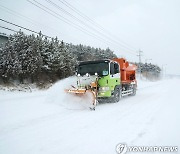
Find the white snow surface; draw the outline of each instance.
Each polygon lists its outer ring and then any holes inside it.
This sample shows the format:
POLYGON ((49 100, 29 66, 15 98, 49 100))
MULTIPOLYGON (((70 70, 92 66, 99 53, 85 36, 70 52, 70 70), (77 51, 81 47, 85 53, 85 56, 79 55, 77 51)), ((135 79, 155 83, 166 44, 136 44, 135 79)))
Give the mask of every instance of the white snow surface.
POLYGON ((48 90, 44 91, 22 92, 16 92, 0 91, 0 154, 71 154, 111 154, 116 153, 115 148, 118 143, 127 143, 128 146, 179 146, 180 149, 180 99, 179 95, 180 79, 168 79, 154 82, 138 80, 138 88, 136 96, 125 97, 117 103, 106 103, 100 104, 96 107, 96 111, 91 111, 88 108, 91 103, 91 96, 89 95, 81 97, 65 93, 63 89, 68 88, 76 83, 76 77, 71 77, 58 82, 48 90))

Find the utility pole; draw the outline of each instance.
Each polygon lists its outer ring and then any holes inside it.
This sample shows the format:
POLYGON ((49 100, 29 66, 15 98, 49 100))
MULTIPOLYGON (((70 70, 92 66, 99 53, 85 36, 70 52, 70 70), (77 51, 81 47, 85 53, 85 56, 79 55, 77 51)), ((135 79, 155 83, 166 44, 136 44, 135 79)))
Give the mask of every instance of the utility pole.
POLYGON ((139 49, 137 57, 138 55, 139 58, 139 65, 138 68, 139 66, 139 71, 140 77, 141 79, 141 60, 142 52, 144 52, 140 50, 139 49))
POLYGON ((139 49, 137 57, 138 55, 139 58, 139 63, 141 63, 141 58, 142 54, 140 53, 144 52, 140 50, 139 49))

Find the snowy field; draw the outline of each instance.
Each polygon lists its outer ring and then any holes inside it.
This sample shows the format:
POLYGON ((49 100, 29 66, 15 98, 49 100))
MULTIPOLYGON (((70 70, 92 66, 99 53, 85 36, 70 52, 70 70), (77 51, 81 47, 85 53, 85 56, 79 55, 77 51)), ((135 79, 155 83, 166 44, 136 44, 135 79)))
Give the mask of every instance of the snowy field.
POLYGON ((111 103, 101 104, 96 107, 96 111, 91 111, 88 109, 90 102, 90 96, 86 97, 77 97, 64 93, 64 88, 68 88, 70 84, 75 83, 75 78, 71 77, 57 83, 47 91, 21 92, 12 92, 0 91, 0 154, 71 154, 111 154, 116 153, 115 148, 118 143, 126 143, 130 146, 134 145, 157 146, 180 146, 180 89, 180 79, 170 79, 162 80, 157 82, 139 81, 137 95, 123 98, 119 103, 111 103))

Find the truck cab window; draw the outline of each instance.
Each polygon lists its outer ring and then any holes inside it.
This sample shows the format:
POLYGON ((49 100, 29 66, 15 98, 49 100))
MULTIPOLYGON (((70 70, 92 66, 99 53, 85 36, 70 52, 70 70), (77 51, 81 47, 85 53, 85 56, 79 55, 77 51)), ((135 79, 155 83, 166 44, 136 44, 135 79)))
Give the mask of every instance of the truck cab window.
POLYGON ((114 63, 112 61, 110 64, 110 73, 111 75, 115 74, 114 67, 114 63))
POLYGON ((116 63, 114 63, 114 71, 115 75, 117 73, 119 73, 119 65, 116 63))

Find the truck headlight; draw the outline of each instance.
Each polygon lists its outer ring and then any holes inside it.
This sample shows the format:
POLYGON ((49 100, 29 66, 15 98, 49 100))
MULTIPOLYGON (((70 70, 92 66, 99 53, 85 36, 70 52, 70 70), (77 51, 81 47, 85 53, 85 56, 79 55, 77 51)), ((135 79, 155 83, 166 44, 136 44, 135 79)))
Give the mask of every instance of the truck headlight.
POLYGON ((109 87, 99 87, 99 91, 108 91, 109 89, 109 87))

